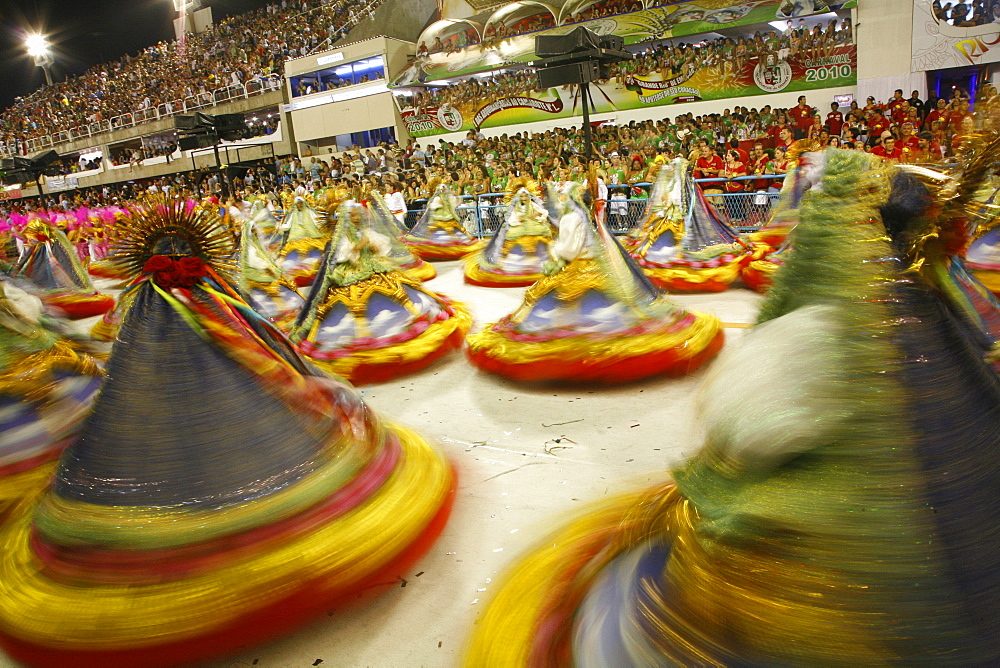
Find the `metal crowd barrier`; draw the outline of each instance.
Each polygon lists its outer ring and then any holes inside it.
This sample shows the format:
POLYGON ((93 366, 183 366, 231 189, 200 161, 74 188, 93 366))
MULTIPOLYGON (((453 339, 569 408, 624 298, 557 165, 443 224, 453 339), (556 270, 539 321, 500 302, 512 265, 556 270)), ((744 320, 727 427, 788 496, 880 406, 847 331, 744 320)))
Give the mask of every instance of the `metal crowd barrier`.
POLYGON ((721 219, 740 232, 755 232, 769 220, 772 207, 776 204, 785 174, 764 177, 758 176, 737 177, 732 179, 717 178, 711 179, 695 179, 705 194, 707 201, 714 206, 721 219), (728 192, 725 185, 729 181, 744 183, 744 190, 737 192, 728 192), (758 188, 757 185, 766 185, 766 188, 758 188), (761 184, 753 183, 759 181, 766 182, 761 184))
MULTIPOLYGON (((742 233, 755 231, 765 224, 778 197, 778 192, 785 175, 736 177, 730 181, 745 183, 743 192, 725 192, 725 184, 729 179, 720 178, 695 180, 704 191, 723 190, 721 194, 706 194, 706 199, 716 210, 720 218, 742 233), (768 189, 757 189, 755 181, 767 181, 768 189)), ((610 230, 616 234, 623 234, 634 228, 645 212, 652 183, 639 183, 631 185, 609 185, 606 209, 606 221, 610 230)), ((506 207, 504 200, 506 193, 487 193, 475 196, 460 196, 456 211, 468 230, 483 238, 492 237, 503 223, 506 207)), ((424 213, 427 199, 410 201, 404 224, 411 230, 424 213)))

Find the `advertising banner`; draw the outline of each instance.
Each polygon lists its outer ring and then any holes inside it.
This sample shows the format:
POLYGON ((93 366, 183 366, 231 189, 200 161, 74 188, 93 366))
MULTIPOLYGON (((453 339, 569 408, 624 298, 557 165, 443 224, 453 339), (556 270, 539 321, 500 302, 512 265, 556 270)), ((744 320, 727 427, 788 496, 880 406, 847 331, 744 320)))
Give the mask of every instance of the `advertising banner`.
POLYGON ((994 22, 971 27, 956 27, 936 18, 931 0, 914 0, 911 54, 911 71, 916 72, 967 66, 1000 61, 1000 6, 992 11, 996 17, 994 22))
POLYGON ((20 199, 23 195, 22 190, 15 188, 16 189, 0 190, 0 201, 16 199, 20 199))
MULTIPOLYGON (((785 91, 805 91, 857 84, 857 46, 851 45, 833 48, 831 55, 814 60, 795 57, 780 58, 775 54, 747 59, 738 70, 732 61, 691 68, 682 74, 665 78, 660 75, 626 76, 622 80, 590 85, 591 96, 596 106, 592 114, 661 106, 694 101, 769 94, 785 91)), ((401 114, 410 134, 419 137, 473 129, 566 118, 580 115, 582 111, 577 87, 565 90, 558 88, 494 98, 482 97, 472 102, 424 107, 420 109, 403 106, 410 98, 400 96, 401 114)), ((670 110, 663 110, 662 117, 671 116, 670 110)))
POLYGON ((47 191, 51 193, 59 192, 76 189, 78 188, 78 177, 58 176, 47 177, 49 178, 45 182, 47 191))
POLYGON ((493 70, 509 63, 522 63, 535 60, 534 45, 536 37, 542 35, 563 35, 582 25, 600 35, 622 36, 627 46, 652 40, 676 38, 743 26, 796 18, 856 6, 855 0, 811 0, 807 3, 788 0, 749 0, 721 3, 716 0, 694 0, 574 23, 506 38, 496 42, 475 44, 456 51, 431 53, 418 58, 417 62, 394 79, 393 86, 433 81, 493 70))

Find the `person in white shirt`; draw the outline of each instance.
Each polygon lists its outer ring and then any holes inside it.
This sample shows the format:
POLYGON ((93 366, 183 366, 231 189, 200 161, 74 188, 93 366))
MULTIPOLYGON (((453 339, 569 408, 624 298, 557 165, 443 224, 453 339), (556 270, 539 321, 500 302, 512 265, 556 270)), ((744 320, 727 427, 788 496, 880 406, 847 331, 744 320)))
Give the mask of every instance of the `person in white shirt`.
POLYGON ((386 203, 392 214, 401 225, 403 226, 407 211, 407 207, 405 199, 401 190, 401 185, 398 181, 391 184, 391 192, 386 194, 386 203))

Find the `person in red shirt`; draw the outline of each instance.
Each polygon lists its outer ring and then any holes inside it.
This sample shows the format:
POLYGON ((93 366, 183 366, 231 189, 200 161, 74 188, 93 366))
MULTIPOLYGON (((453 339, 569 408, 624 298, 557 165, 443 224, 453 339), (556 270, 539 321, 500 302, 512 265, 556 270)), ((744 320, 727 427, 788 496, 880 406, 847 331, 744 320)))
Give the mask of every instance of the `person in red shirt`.
POLYGON ((867 98, 867 102, 863 110, 866 119, 870 117, 871 113, 874 109, 879 108, 874 97, 870 96, 867 98))
POLYGON ((953 104, 954 110, 948 114, 948 119, 946 125, 946 132, 949 134, 959 132, 963 121, 966 117, 972 118, 972 114, 969 111, 969 104, 968 99, 959 97, 953 100, 953 104))
POLYGON ((892 111, 890 117, 894 124, 899 125, 907 119, 911 108, 908 100, 903 99, 897 106, 895 106, 892 111))
MULTIPOLYGON (((752 173, 756 175, 761 175, 765 173, 767 164, 770 158, 765 151, 762 143, 755 143, 749 155, 749 163, 744 163, 748 165, 748 172, 752 173)), ((770 183, 770 179, 757 179, 752 182, 754 191, 766 191, 770 183)))
POLYGON ((884 117, 881 109, 875 108, 872 112, 872 114, 868 121, 868 137, 878 137, 882 135, 882 133, 888 130, 890 126, 889 120, 884 117))
POLYGON ((826 126, 829 130, 830 134, 838 137, 841 133, 844 121, 844 116, 839 110, 839 106, 837 102, 831 102, 831 112, 827 114, 826 121, 826 126))
POLYGON ((779 136, 776 145, 785 148, 786 150, 792 146, 795 142, 791 129, 786 126, 779 131, 779 136))
MULTIPOLYGON (((725 191, 732 196, 745 191, 746 180, 731 180, 740 177, 747 177, 747 166, 740 161, 739 152, 730 149, 726 154, 726 161, 722 175, 728 179, 725 183, 725 191)), ((741 222, 746 207, 742 197, 733 196, 724 198, 726 211, 731 223, 741 222)))
POLYGON ((803 95, 798 97, 798 104, 790 110, 791 117, 796 127, 806 133, 813 122, 812 118, 815 112, 813 108, 806 103, 806 96, 803 95))
MULTIPOLYGON (((774 149, 774 157, 766 164, 764 174, 787 174, 788 162, 786 158, 786 152, 783 147, 779 146, 774 149)), ((768 188, 770 193, 779 192, 783 184, 783 179, 771 179, 768 188)))
MULTIPOLYGON (((702 145, 700 151, 701 155, 696 159, 693 175, 695 179, 706 178, 718 178, 725 167, 722 158, 714 154, 713 150, 708 145, 702 145)), ((712 193, 719 193, 723 190, 717 181, 701 184, 703 192, 707 194, 712 193)))
POLYGON ((748 152, 743 149, 739 147, 739 141, 735 139, 731 139, 729 146, 729 149, 737 152, 739 156, 740 162, 745 165, 749 165, 749 156, 748 152))
POLYGON ((928 131, 923 131, 918 134, 918 148, 913 157, 914 161, 930 161, 934 162, 941 161, 944 157, 944 152, 940 144, 934 140, 932 133, 928 131))
POLYGON ((780 131, 788 126, 784 117, 783 116, 779 116, 773 125, 769 127, 767 133, 773 142, 777 143, 780 136, 780 131))
POLYGON ((885 110, 891 117, 894 110, 904 101, 902 90, 897 88, 894 92, 893 96, 885 106, 885 110))
POLYGON ((915 133, 913 124, 907 121, 900 126, 900 131, 901 135, 897 144, 900 150, 904 153, 915 151, 918 147, 918 139, 915 133))
POLYGON ((952 155, 956 154, 962 144, 974 135, 975 131, 975 123, 972 114, 967 114, 961 118, 959 123, 955 128, 955 133, 951 140, 951 147, 952 155))
POLYGON ((882 139, 882 143, 872 149, 871 153, 879 157, 888 162, 898 163, 902 157, 902 152, 896 145, 896 139, 890 135, 882 139))
POLYGON ((935 121, 941 121, 943 126, 946 124, 948 116, 947 101, 941 97, 937 102, 935 109, 931 110, 924 121, 926 127, 930 127, 931 123, 935 121))

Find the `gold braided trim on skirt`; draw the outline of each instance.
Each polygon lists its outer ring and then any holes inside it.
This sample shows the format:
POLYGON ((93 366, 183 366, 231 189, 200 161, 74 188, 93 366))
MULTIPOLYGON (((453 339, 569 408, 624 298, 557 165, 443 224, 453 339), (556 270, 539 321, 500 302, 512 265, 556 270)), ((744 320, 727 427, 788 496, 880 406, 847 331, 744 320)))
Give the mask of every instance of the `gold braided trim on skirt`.
POLYGON ((482 250, 478 252, 468 255, 463 259, 464 265, 464 273, 466 277, 473 281, 500 283, 514 283, 522 285, 529 280, 541 280, 545 275, 541 273, 517 274, 509 274, 485 270, 480 263, 482 255, 482 250))
POLYGON ((298 239, 290 240, 279 250, 278 255, 279 259, 283 259, 293 252, 298 251, 301 257, 311 250, 316 250, 322 253, 325 249, 327 238, 321 238, 303 237, 298 239))
POLYGON ((79 375, 100 376, 104 373, 93 356, 79 351, 74 344, 66 340, 58 340, 49 348, 26 356, 0 373, 0 393, 21 396, 28 402, 45 402, 56 387, 54 372, 60 372, 79 375))
POLYGON ((643 266, 641 267, 644 273, 649 276, 667 283, 677 281, 692 284, 701 284, 711 281, 716 281, 722 283, 733 283, 739 276, 741 269, 741 261, 737 260, 728 264, 712 268, 691 268, 682 266, 665 268, 658 268, 643 266))

